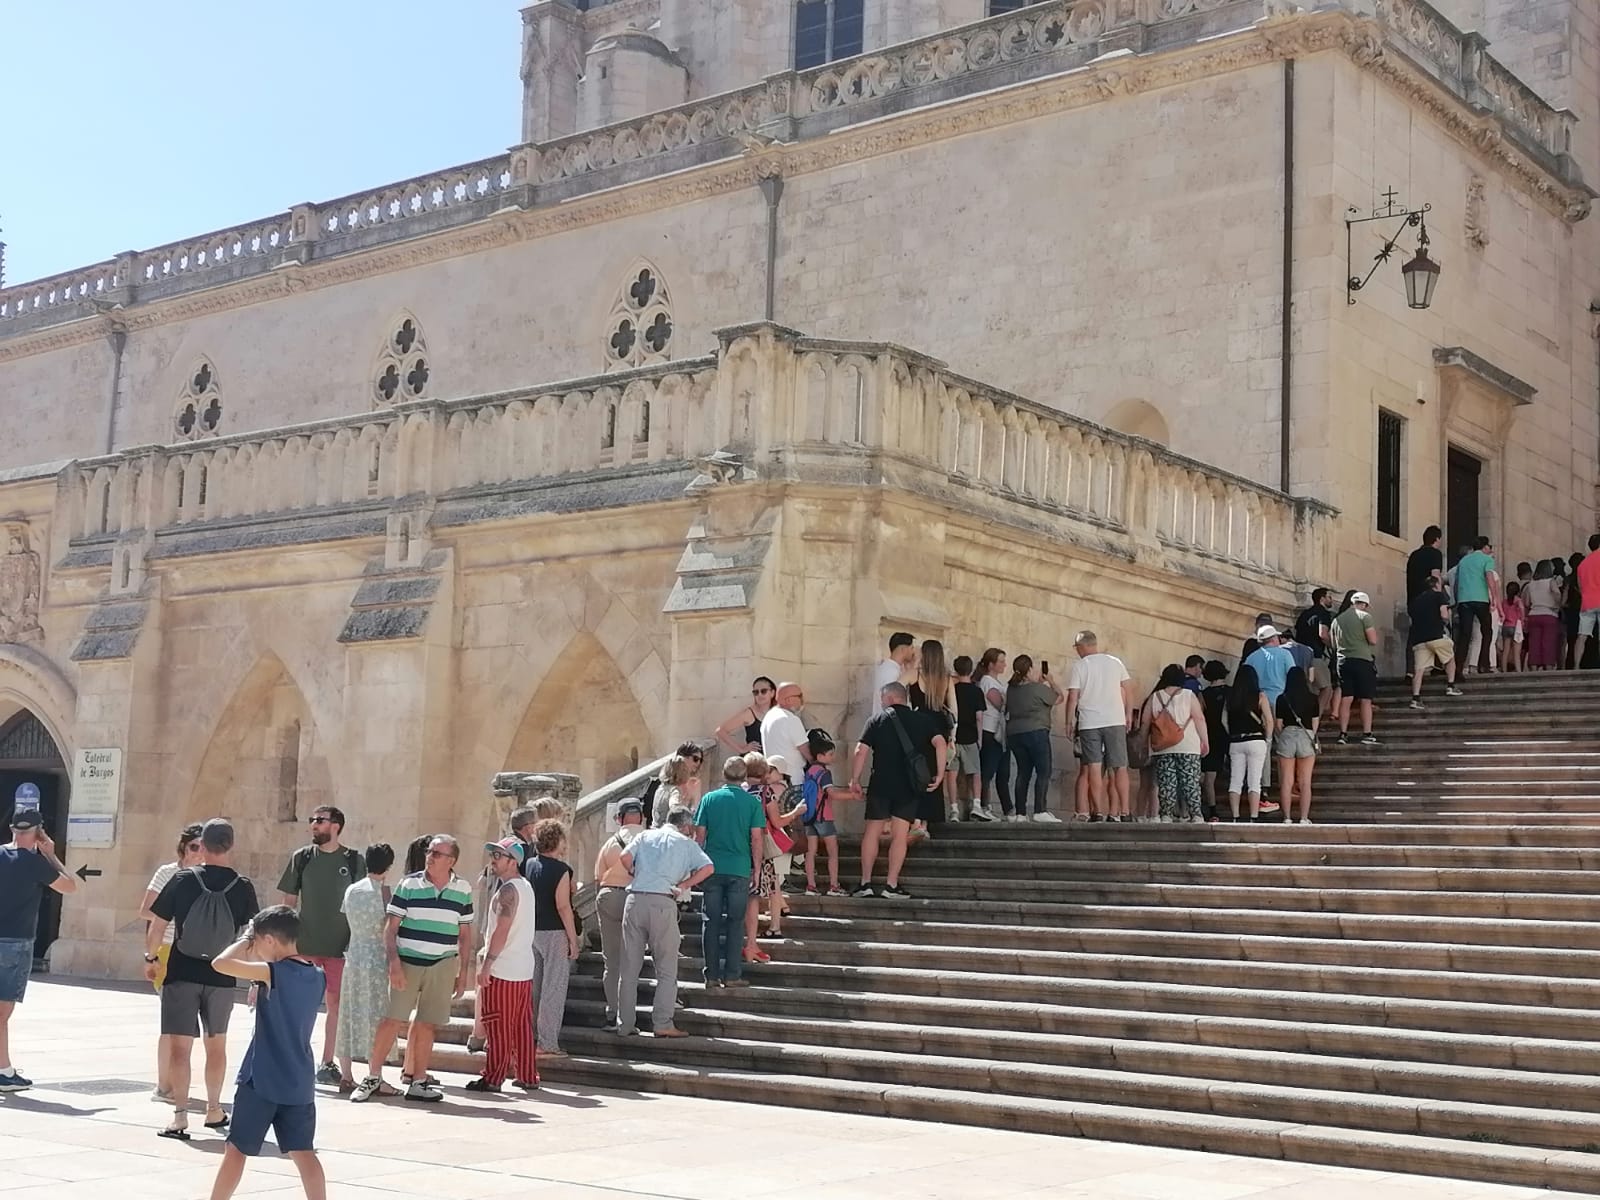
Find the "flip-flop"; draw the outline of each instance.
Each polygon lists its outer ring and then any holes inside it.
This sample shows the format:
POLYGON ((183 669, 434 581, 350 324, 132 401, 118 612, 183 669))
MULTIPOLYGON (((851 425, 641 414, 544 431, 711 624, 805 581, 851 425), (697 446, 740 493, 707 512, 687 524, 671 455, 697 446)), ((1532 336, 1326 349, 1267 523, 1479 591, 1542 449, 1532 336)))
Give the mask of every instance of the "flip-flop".
POLYGON ((191 1135, 186 1128, 172 1127, 156 1131, 158 1137, 186 1142, 191 1141, 191 1135))
POLYGON ((219 1130, 227 1128, 229 1124, 229 1117, 225 1115, 218 1121, 213 1123, 208 1121, 203 1123, 204 1128, 211 1130, 219 1130))

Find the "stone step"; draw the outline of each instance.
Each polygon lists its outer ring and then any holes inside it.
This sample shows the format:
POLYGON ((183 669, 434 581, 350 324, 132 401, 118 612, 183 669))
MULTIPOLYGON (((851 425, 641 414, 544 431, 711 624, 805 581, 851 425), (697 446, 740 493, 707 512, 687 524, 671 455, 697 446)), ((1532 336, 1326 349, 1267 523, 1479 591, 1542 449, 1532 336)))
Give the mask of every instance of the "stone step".
MULTIPOLYGON (((846 1019, 807 1018, 769 1012, 695 1007, 679 1011, 677 1026, 696 1036, 773 1044, 798 1043, 820 1048, 839 1046, 853 1049, 1178 1076, 1187 1078, 1276 1085, 1292 1079, 1292 1087, 1429 1099, 1476 1102, 1493 1095, 1497 1104, 1600 1113, 1600 1075, 1558 1071, 1378 1060, 1373 1057, 1197 1045, 1133 1038, 1096 1037, 1087 1034, 983 1029, 876 1020, 852 1016, 846 1019)), ((568 1027, 605 1030, 604 1005, 591 1002, 568 1007, 568 1027)), ((471 1022, 463 1022, 448 1031, 451 1041, 464 1040, 471 1022)), ((1592 1061, 1600 1046, 1588 1046, 1586 1058, 1592 1061)))
MULTIPOLYGON (((983 1030, 1054 1034, 1122 1041, 1174 1043, 1224 1050, 1231 1048, 1377 1060, 1582 1075, 1600 1075, 1600 1043, 1566 1039, 1515 1037, 1498 1034, 1446 1032, 1243 1017, 1147 1012, 942 997, 757 986, 742 992, 688 988, 689 1010, 698 1014, 740 1011, 765 1017, 800 1017, 837 1023, 882 1022, 939 1030, 983 1030)), ((577 976, 569 995, 568 1022, 598 1026, 603 1022, 604 996, 597 976, 577 976)), ((441 1031, 441 1038, 463 1042, 470 1029, 470 1006, 463 1006, 457 1023, 441 1031)))
POLYGON ((1363 824, 1378 828, 1429 823, 1459 827, 1477 825, 1500 827, 1512 821, 1524 827, 1540 826, 1548 828, 1576 827, 1583 828, 1592 827, 1600 817, 1600 797, 1595 797, 1590 811, 1561 811, 1521 814, 1495 810, 1493 800, 1483 800, 1484 808, 1454 812, 1420 812, 1410 809, 1378 807, 1358 812, 1333 812, 1325 817, 1319 804, 1318 822, 1363 824))
POLYGON ((681 1039, 624 1038, 611 1031, 570 1026, 563 1031, 563 1048, 574 1056, 629 1059, 892 1084, 904 1083, 1047 1099, 1064 1095, 1098 1103, 1125 1103, 1148 1110, 1177 1111, 1257 1119, 1268 1116, 1297 1123, 1441 1137, 1493 1136, 1518 1145, 1573 1149, 1600 1144, 1600 1113, 1584 1110, 1376 1094, 1323 1087, 1205 1080, 1161 1072, 1008 1061, 929 1053, 717 1037, 681 1039))
POLYGON ((775 963, 811 966, 831 965, 866 968, 897 968, 1010 978, 1026 983, 1035 978, 1115 979, 1127 982, 1153 982, 1443 1000, 1465 993, 1490 1004, 1567 1008, 1600 1007, 1600 980, 1480 971, 1224 959, 1183 958, 1176 955, 1131 955, 1111 952, 1014 950, 1010 948, 951 947, 902 942, 862 942, 818 939, 802 945, 789 942, 763 943, 775 963))
POLYGON ((972 857, 964 859, 910 856, 905 869, 905 879, 914 892, 912 881, 1003 877, 1011 881, 1055 881, 1186 884, 1201 888, 1217 886, 1328 889, 1337 888, 1493 892, 1553 893, 1594 896, 1600 889, 1600 875, 1579 869, 1562 870, 1428 866, 1372 866, 1316 863, 1296 864, 1040 859, 1023 853, 1004 858, 972 857))
MULTIPOLYGON (((1101 1008, 1118 1012, 1178 1014, 1355 1025, 1368 1025, 1449 1033, 1480 1033, 1487 1030, 1508 1036, 1600 1042, 1600 1013, 1577 1007, 1491 1001, 1474 989, 1473 977, 1445 976, 1460 985, 1444 991, 1447 998, 1420 998, 1362 990, 1360 977, 1329 978, 1324 989, 1304 989, 1303 982, 1280 975, 1273 985, 1250 983, 1220 971, 1222 981, 1178 982, 1116 975, 1049 976, 989 973, 867 964, 774 961, 749 967, 747 975, 756 986, 825 991, 831 990, 1036 1005, 1101 1008), (1339 982, 1354 983, 1358 987, 1340 992, 1339 982), (1452 997, 1472 996, 1471 1002, 1452 997)), ((697 958, 682 959, 679 980, 698 980, 702 967, 697 958)), ((578 975, 599 978, 599 963, 586 958, 578 964, 578 975)), ((686 997, 698 989, 698 984, 685 984, 686 997)))
POLYGON ((1432 915, 1545 920, 1587 920, 1594 914, 1595 904, 1591 896, 1574 894, 1342 888, 1241 886, 1160 882, 1072 881, 995 878, 942 878, 927 876, 918 881, 913 893, 919 898, 1107 904, 1166 905, 1178 907, 1271 908, 1378 914, 1432 915))
MULTIPOLYGON (((552 1082, 817 1108, 826 1110, 1003 1128, 1022 1128, 1037 1132, 1400 1172, 1417 1172, 1491 1182, 1596 1193, 1600 1188, 1593 1155, 1475 1141, 1321 1126, 1302 1126, 1286 1120, 1228 1117, 1204 1113, 1150 1111, 1140 1106, 1003 1095, 968 1090, 857 1081, 845 1078, 728 1070, 718 1066, 575 1056, 541 1065, 541 1074, 552 1082)), ((442 1070, 477 1071, 477 1057, 441 1048, 436 1057, 442 1070)))
MULTIPOLYGON (((1180 841, 1132 838, 1122 841, 1067 839, 1031 842, 1014 850, 1039 863, 1069 863, 1087 861, 1205 862, 1214 864, 1360 866, 1459 867, 1525 870, 1594 870, 1600 867, 1600 839, 1591 847, 1523 847, 1414 844, 1295 843, 1252 841, 1180 841)), ((994 855, 993 843, 975 843, 937 837, 917 844, 915 863, 962 864, 994 855)))
MULTIPOLYGON (((1439 916, 1378 915, 1274 909, 1172 907, 923 899, 895 900, 789 896, 795 915, 839 920, 890 921, 903 926, 925 921, 982 922, 998 931, 1014 925, 1100 929, 1321 938, 1367 941, 1440 942, 1454 944, 1600 951, 1600 921, 1538 921, 1439 916)), ((700 918, 694 914, 685 918, 684 931, 698 931, 700 918)))
POLYGON ((1558 847, 1600 848, 1600 815, 1587 827, 1555 828, 1507 823, 1457 828, 1422 824, 1411 830, 1393 825, 1378 827, 1362 824, 1243 828, 1222 824, 1205 826, 1069 822, 1056 826, 969 822, 941 826, 937 840, 917 845, 915 853, 921 854, 952 839, 964 845, 1023 839, 1040 846, 1082 842, 1137 842, 1226 843, 1318 845, 1330 843, 1389 847, 1398 844, 1558 847))
MULTIPOLYGON (((1366 965, 1425 970, 1590 979, 1600 978, 1600 951, 1564 948, 1491 947, 1422 941, 1375 940, 1119 929, 1104 929, 895 920, 885 915, 874 919, 792 916, 784 922, 785 939, 762 942, 769 953, 780 943, 788 954, 804 956, 819 942, 843 942, 858 945, 878 943, 1003 951, 1085 953, 1338 966, 1366 965)), ((699 941, 699 923, 685 926, 685 935, 699 941)))

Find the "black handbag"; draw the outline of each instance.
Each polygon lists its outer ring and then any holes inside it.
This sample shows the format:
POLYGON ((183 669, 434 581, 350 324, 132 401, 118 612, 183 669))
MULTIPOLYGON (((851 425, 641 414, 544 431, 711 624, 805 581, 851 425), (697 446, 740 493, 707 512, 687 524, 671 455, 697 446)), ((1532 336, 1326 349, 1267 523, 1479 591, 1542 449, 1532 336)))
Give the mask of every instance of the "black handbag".
POLYGON ((894 709, 890 707, 888 714, 890 722, 894 728, 907 761, 909 778, 915 795, 920 795, 930 790, 933 780, 933 773, 925 756, 915 750, 894 709))

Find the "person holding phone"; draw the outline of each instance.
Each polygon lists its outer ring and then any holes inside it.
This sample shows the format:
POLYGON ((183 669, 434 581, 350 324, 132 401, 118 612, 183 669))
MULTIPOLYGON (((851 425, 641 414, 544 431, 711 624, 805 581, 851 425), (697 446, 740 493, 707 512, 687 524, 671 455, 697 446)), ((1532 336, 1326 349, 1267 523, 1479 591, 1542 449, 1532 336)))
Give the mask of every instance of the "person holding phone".
POLYGON ((1046 809, 1052 762, 1050 725, 1054 707, 1065 704, 1066 696, 1048 675, 1048 662, 1041 662, 1036 669, 1030 655, 1020 654, 1013 661, 1013 670, 1006 696, 1006 738, 1015 762, 1013 821, 1028 820, 1028 793, 1031 782, 1033 794, 1032 820, 1037 823, 1056 824, 1060 819, 1046 809))

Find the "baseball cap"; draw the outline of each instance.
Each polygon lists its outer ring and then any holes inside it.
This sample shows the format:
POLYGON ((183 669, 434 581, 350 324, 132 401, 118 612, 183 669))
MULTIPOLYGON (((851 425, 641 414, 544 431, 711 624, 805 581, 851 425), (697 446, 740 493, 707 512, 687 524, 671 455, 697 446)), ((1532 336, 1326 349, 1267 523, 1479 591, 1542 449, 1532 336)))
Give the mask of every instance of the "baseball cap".
POLYGON ((41 824, 40 812, 36 809, 23 809, 14 813, 10 820, 10 828, 18 830, 22 830, 38 828, 41 824))
POLYGON ((644 804, 639 798, 625 798, 616 805, 615 816, 619 821, 627 815, 644 815, 644 804))
POLYGON ((485 842, 485 851, 505 854, 513 859, 520 867, 525 861, 525 845, 514 837, 509 837, 496 842, 485 842))
POLYGON ((1364 592, 1356 591, 1351 598, 1352 603, 1363 603, 1370 604, 1370 600, 1368 594, 1364 592))
POLYGON ((1273 625, 1269 624, 1265 624, 1257 628, 1255 635, 1256 639, 1263 642, 1275 638, 1281 637, 1280 631, 1273 625))
POLYGON ((767 756, 767 761, 769 769, 777 771, 778 773, 787 777, 790 773, 790 769, 786 759, 780 755, 767 756))

